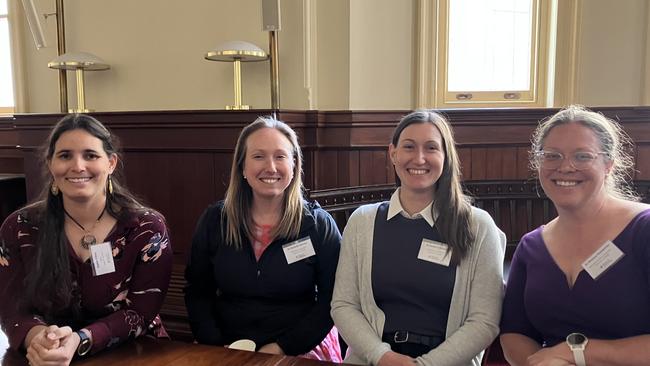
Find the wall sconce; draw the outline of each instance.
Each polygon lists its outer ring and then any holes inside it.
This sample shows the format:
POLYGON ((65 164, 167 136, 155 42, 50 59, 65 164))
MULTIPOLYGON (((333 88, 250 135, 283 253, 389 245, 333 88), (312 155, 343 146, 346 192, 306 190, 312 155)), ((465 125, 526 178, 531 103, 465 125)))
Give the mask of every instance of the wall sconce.
POLYGON ((242 105, 241 76, 241 62, 248 62, 263 61, 267 59, 267 54, 261 49, 255 45, 244 41, 231 41, 219 45, 214 50, 207 52, 204 56, 206 60, 215 61, 221 61, 234 62, 234 90, 235 104, 231 106, 227 105, 225 110, 246 110, 250 109, 250 105, 242 105))
POLYGON ((53 69, 68 70, 76 70, 77 109, 69 109, 69 113, 85 113, 90 112, 85 105, 84 76, 84 71, 100 71, 109 69, 111 67, 98 57, 92 54, 84 52, 70 52, 59 56, 50 62, 48 63, 48 67, 53 69))

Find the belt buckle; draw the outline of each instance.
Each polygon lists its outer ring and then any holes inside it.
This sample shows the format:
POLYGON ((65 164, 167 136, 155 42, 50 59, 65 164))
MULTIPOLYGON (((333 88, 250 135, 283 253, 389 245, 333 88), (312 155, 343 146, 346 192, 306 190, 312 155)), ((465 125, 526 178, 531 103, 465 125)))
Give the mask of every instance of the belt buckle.
POLYGON ((396 331, 393 338, 395 343, 397 344, 400 343, 406 343, 408 340, 409 336, 409 332, 407 331, 396 331))

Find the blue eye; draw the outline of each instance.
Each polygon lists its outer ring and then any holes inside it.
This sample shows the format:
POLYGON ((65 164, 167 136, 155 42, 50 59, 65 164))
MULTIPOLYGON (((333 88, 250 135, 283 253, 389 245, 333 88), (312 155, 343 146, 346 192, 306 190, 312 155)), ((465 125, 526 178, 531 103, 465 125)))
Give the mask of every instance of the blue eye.
POLYGON ((541 156, 544 160, 549 161, 556 161, 561 160, 563 159, 563 155, 559 153, 555 152, 542 152, 541 156))
POLYGON ((574 158, 576 162, 588 162, 592 160, 596 159, 596 155, 590 152, 577 152, 574 154, 574 158))

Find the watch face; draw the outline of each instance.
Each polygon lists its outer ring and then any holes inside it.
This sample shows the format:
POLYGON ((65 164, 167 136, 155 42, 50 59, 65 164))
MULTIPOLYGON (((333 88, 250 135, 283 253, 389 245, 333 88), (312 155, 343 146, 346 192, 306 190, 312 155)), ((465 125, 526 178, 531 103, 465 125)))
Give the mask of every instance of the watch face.
POLYGON ((579 345, 583 344, 586 340, 586 338, 583 334, 579 333, 571 333, 567 338, 568 343, 574 345, 579 345))

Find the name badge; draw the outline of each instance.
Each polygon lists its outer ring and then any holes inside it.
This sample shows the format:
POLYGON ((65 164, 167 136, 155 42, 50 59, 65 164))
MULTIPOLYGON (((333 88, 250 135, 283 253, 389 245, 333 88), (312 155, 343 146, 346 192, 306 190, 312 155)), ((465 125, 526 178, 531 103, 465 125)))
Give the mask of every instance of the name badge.
POLYGON ((451 258, 452 252, 449 248, 447 244, 427 239, 423 239, 421 245, 417 258, 423 260, 445 266, 449 266, 451 258))
POLYGON ((586 272, 595 280, 607 270, 619 261, 625 254, 611 241, 608 241, 588 258, 582 265, 586 272))
POLYGON ((115 272, 115 267, 113 259, 112 250, 110 242, 103 242, 105 243, 91 245, 89 249, 91 254, 91 263, 92 271, 94 276, 98 276, 109 273, 115 272))
POLYGON ((288 264, 291 264, 301 260, 315 255, 315 251, 312 244, 311 240, 309 236, 284 245, 282 247, 288 264))

